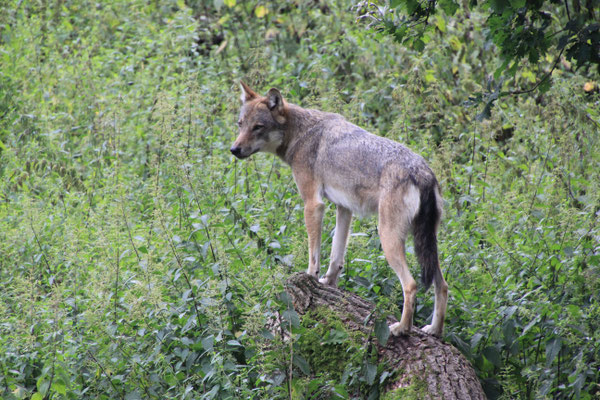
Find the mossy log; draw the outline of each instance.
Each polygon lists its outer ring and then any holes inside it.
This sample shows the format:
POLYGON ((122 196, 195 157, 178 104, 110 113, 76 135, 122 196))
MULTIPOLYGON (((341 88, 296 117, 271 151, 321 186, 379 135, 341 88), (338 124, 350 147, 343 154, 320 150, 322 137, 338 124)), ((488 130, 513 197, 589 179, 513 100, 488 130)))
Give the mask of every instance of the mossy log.
MULTIPOLYGON (((397 337, 390 336, 385 346, 378 345, 379 362, 386 362, 390 373, 394 372, 394 379, 386 384, 384 392, 388 394, 384 398, 395 398, 394 393, 398 393, 400 399, 403 390, 416 385, 421 388, 419 398, 426 399, 486 399, 485 394, 473 368, 463 355, 453 346, 423 332, 414 326, 410 335, 397 337)), ((286 283, 286 290, 291 298, 295 311, 302 316, 309 311, 322 307, 326 307, 337 315, 346 324, 348 331, 356 331, 368 336, 372 331, 373 320, 365 324, 373 313, 374 305, 354 294, 322 284, 312 277, 304 273, 299 273, 292 276, 286 283)), ((398 321, 393 317, 388 317, 388 325, 398 321)))

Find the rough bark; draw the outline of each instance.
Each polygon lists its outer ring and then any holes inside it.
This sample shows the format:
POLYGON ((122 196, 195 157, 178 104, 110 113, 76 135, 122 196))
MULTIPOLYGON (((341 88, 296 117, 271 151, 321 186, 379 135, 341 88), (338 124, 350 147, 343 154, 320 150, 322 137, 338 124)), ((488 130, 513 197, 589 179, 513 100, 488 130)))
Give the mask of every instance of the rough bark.
MULTIPOLYGON (((396 372, 395 378, 385 386, 385 391, 417 385, 426 386, 426 394, 422 398, 457 400, 486 398, 475 372, 464 356, 454 347, 414 327, 410 335, 398 337, 390 336, 385 347, 378 344, 379 361, 385 361, 391 372, 396 372)), ((286 284, 286 289, 292 300, 296 312, 301 315, 318 307, 326 307, 334 312, 346 325, 349 330, 359 331, 366 335, 371 334, 373 322, 371 316, 375 306, 354 294, 321 284, 314 278, 304 273, 300 273, 291 277, 286 284)), ((388 317, 388 324, 398 322, 394 317, 388 317)))

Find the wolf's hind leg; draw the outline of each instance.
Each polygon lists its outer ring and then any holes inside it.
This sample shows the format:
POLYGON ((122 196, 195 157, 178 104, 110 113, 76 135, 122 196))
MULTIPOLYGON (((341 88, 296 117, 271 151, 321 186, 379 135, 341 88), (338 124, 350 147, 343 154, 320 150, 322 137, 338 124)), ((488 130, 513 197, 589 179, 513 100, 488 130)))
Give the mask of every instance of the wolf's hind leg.
POLYGON ((343 268, 345 253, 349 235, 352 216, 352 212, 348 209, 338 204, 336 214, 336 225, 333 240, 329 267, 326 275, 319 280, 322 283, 333 286, 337 286, 337 281, 340 273, 343 268))
POLYGON ((409 219, 403 214, 403 210, 393 209, 380 205, 379 216, 379 230, 381 242, 386 259, 399 278, 403 289, 404 303, 401 321, 390 326, 391 333, 397 336, 404 334, 408 334, 412 326, 415 303, 416 299, 417 285, 410 272, 408 266, 405 253, 405 241, 408 229, 407 222, 409 219))
POLYGON ((432 324, 423 327, 422 330, 427 333, 439 337, 442 335, 446 310, 448 291, 448 285, 444 279, 440 270, 434 277, 435 300, 434 303, 434 311, 432 319, 432 324))

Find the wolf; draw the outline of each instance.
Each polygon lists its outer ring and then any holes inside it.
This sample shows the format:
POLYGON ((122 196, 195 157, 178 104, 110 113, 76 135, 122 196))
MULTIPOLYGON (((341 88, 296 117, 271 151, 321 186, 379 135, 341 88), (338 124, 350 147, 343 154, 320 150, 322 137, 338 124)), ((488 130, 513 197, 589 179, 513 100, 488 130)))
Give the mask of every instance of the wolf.
POLYGON ((241 104, 238 122, 239 134, 229 151, 240 160, 259 152, 273 153, 291 166, 292 174, 304 204, 304 214, 309 246, 308 274, 318 279, 320 264, 321 233, 325 198, 336 205, 336 221, 329 266, 326 274, 318 281, 335 287, 342 268, 353 214, 361 217, 378 213, 378 232, 385 257, 399 278, 402 285, 404 300, 401 320, 389 327, 393 336, 408 334, 412 328, 417 286, 409 270, 406 258, 405 243, 409 233, 413 234, 415 252, 420 265, 422 282, 427 289, 433 281, 435 294, 432 323, 422 328, 427 334, 442 336, 449 289, 440 269, 437 246, 437 234, 442 214, 442 199, 437 179, 425 160, 400 143, 373 134, 349 122, 338 114, 303 108, 287 102, 278 89, 272 88, 264 97, 258 94, 241 81, 241 104))

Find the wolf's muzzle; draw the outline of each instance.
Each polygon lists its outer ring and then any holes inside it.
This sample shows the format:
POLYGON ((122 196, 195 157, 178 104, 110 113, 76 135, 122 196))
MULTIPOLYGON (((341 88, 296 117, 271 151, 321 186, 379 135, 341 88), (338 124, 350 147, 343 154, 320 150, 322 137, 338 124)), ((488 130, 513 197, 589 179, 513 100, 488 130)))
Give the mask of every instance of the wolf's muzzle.
POLYGON ((230 148, 230 152, 236 157, 239 158, 243 158, 242 153, 242 149, 239 147, 235 146, 230 148))

